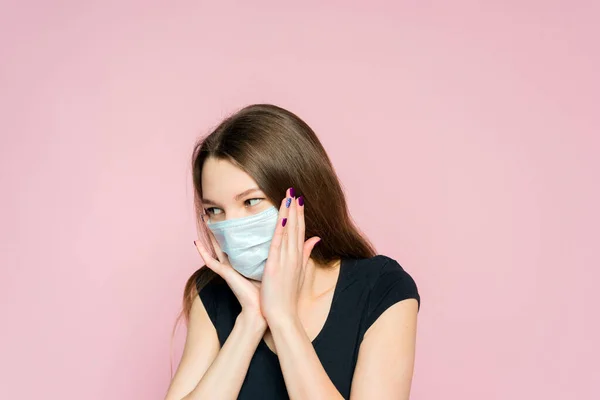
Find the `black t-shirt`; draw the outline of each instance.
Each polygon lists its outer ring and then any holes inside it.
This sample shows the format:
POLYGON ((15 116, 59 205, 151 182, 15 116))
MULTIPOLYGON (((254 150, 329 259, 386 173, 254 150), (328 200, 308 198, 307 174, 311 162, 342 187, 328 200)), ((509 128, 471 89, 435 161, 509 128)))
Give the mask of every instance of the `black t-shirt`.
MULTIPOLYGON (((415 283, 411 276, 393 259, 383 255, 378 255, 367 259, 342 259, 330 310, 323 327, 312 343, 316 353, 330 379, 344 398, 349 398, 353 375, 357 360, 360 345, 367 330, 385 310, 397 302, 411 298, 417 299, 420 308, 420 297, 415 283)), ((261 338, 250 364, 239 394, 238 399, 289 399, 278 357, 261 338)), ((233 328, 237 316, 241 311, 241 306, 227 284, 218 275, 200 290, 200 297, 217 332, 219 340, 222 347, 233 328)))

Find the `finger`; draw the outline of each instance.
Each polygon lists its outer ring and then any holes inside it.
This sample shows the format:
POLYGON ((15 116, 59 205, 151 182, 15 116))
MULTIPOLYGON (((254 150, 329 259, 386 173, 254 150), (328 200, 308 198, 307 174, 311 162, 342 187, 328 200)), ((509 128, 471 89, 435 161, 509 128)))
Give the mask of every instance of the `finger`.
POLYGON ((321 238, 315 236, 306 241, 303 245, 303 254, 302 265, 305 267, 315 246, 317 244, 320 242, 321 238))
POLYGON ((299 253, 302 253, 305 241, 305 230, 304 207, 304 198, 305 197, 301 196, 297 198, 297 215, 298 213, 297 220, 297 248, 299 253))
POLYGON ((209 268, 222 277, 227 281, 227 270, 222 263, 212 257, 210 253, 206 249, 197 239, 194 243, 199 253, 203 259, 207 267, 209 268))
POLYGON ((209 236, 210 240, 211 243, 215 253, 219 261, 224 262, 225 258, 225 254, 222 251, 212 232, 212 230, 208 227, 208 223, 209 218, 208 214, 205 213, 201 215, 201 216, 204 223, 205 230, 209 236))
POLYGON ((266 263, 269 265, 277 265, 280 259, 280 250, 285 230, 284 222, 286 222, 287 210, 286 203, 287 197, 281 201, 279 209, 278 220, 271 242, 268 256, 267 260, 272 262, 266 263))
POLYGON ((287 238, 283 238, 285 239, 283 246, 286 246, 283 250, 288 252, 286 258, 291 261, 296 260, 299 252, 298 248, 297 239, 298 235, 297 230, 298 221, 297 220, 297 202, 295 197, 293 197, 294 194, 293 187, 288 190, 289 195, 292 200, 290 205, 288 209, 288 219, 286 224, 287 238))
POLYGON ((215 237, 214 236, 213 232, 209 229, 207 229, 212 245, 218 258, 220 262, 225 263, 229 263, 228 257, 227 256, 222 250, 215 237))

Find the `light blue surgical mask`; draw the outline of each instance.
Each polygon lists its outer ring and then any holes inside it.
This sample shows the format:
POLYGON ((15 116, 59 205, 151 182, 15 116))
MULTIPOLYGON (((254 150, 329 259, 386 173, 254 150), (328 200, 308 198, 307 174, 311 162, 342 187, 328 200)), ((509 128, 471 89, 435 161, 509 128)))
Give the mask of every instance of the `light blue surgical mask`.
POLYGON ((215 222, 207 222, 207 226, 212 232, 222 251, 226 253, 232 267, 245 277, 256 280, 261 282, 270 246, 275 231, 278 218, 278 210, 274 205, 266 210, 251 216, 215 222))

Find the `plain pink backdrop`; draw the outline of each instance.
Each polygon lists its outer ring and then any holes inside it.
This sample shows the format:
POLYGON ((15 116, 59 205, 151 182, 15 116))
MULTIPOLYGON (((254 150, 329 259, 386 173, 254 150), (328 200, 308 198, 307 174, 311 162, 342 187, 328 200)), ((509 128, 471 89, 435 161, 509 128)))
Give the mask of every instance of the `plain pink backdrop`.
MULTIPOLYGON (((428 1, 298 2, 114 1, 3 1, 0 11, 0 131, 1 135, 0 280, 0 397, 8 399, 162 399, 169 382, 169 339, 185 281, 202 263, 191 242, 195 237, 189 163, 193 142, 232 111, 251 102, 271 102, 290 109, 312 125, 329 153, 343 183, 354 218, 382 253, 396 258, 417 281, 422 297, 412 399, 598 399, 600 325, 598 319, 600 164, 599 2, 592 1, 428 1)), ((176 336, 174 363, 178 363, 185 331, 182 325, 176 336)))

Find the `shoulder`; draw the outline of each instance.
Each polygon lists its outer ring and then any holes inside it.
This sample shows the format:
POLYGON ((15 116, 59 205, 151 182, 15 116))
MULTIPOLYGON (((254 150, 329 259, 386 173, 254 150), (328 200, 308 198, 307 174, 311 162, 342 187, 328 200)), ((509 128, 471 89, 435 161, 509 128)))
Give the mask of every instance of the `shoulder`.
POLYGON ((359 262, 360 274, 368 288, 368 298, 365 319, 365 331, 389 308, 393 305, 404 300, 411 299, 416 299, 419 309, 421 300, 417 285, 412 276, 402 267, 398 261, 386 255, 377 255, 368 259, 364 259, 359 262))
POLYGON ((417 293, 418 292, 416 283, 412 276, 399 264, 399 262, 392 258, 384 255, 379 255, 375 257, 380 259, 380 269, 379 274, 375 282, 375 285, 381 285, 382 283, 390 285, 402 286, 407 290, 417 293))
POLYGON ((415 281, 411 275, 405 270, 397 260, 382 254, 370 258, 361 260, 356 264, 357 272, 369 287, 369 292, 378 291, 383 291, 393 288, 397 291, 402 291, 408 296, 413 296, 419 301, 418 289, 415 281))

